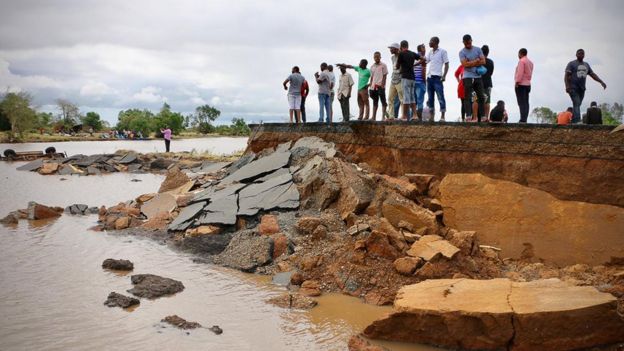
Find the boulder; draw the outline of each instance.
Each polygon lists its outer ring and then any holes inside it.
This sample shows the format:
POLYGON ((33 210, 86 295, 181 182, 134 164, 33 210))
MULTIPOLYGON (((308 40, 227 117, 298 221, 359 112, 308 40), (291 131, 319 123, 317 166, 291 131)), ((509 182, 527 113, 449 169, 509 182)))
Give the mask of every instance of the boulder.
POLYGON ((320 296, 321 294, 320 285, 318 281, 312 280, 307 280, 302 283, 300 288, 298 292, 303 295, 306 296, 313 297, 320 296))
POLYGON ((413 200, 417 200, 419 195, 423 194, 416 185, 405 179, 392 177, 387 175, 382 175, 381 177, 388 187, 397 192, 406 198, 413 200))
POLYGON ((220 234, 222 230, 221 227, 213 225, 203 225, 198 227, 186 230, 185 235, 187 237, 193 237, 207 235, 213 235, 220 234))
POLYGON ((429 210, 418 206, 413 202, 397 194, 390 194, 381 205, 381 213, 394 227, 399 228, 399 222, 407 222, 415 228, 420 228, 425 227, 429 228, 429 234, 436 234, 439 227, 435 214, 429 210))
POLYGON ((284 292, 280 295, 270 298, 267 302, 282 308, 288 308, 305 310, 310 309, 314 307, 318 304, 315 300, 307 296, 297 293, 284 292))
POLYGON ((33 202, 29 202, 27 210, 28 216, 26 217, 30 220, 37 220, 44 219, 60 217, 64 210, 63 208, 57 207, 50 207, 33 202))
POLYGON ((115 307, 128 308, 140 304, 139 300, 135 298, 126 296, 115 292, 111 292, 108 297, 104 304, 109 307, 115 307))
POLYGON ((393 264, 396 271, 400 274, 407 276, 413 275, 417 268, 424 262, 422 258, 407 257, 403 257, 395 260, 393 264))
POLYGON ((57 172, 58 168, 59 168, 59 164, 55 162, 50 162, 48 163, 44 163, 40 169, 38 170, 39 174, 45 175, 49 175, 54 173, 57 172))
POLYGON ((375 184, 372 178, 365 176, 356 170, 354 166, 343 162, 339 162, 336 167, 338 172, 337 177, 340 183, 340 194, 336 201, 335 206, 343 220, 347 218, 351 213, 358 214, 362 213, 368 206, 374 197, 375 184))
POLYGON ((267 236, 255 234, 253 231, 239 231, 232 239, 223 252, 214 258, 215 263, 246 272, 254 272, 258 267, 266 265, 272 261, 273 248, 274 246, 273 239, 267 236))
POLYGON ((382 232, 377 231, 373 231, 364 241, 366 251, 368 256, 380 257, 388 259, 394 259, 398 257, 399 253, 397 249, 392 245, 389 239, 387 234, 382 232))
POLYGON ((429 187, 433 180, 435 180, 435 176, 428 174, 422 174, 408 173, 404 175, 411 183, 415 185, 419 193, 423 195, 427 194, 429 187))
POLYGON ((134 286, 132 289, 126 290, 136 296, 151 299, 158 298, 167 295, 171 295, 180 292, 184 289, 184 285, 179 281, 150 274, 131 275, 131 281, 134 286))
POLYGON ((394 306, 394 312, 368 326, 363 333, 368 337, 379 339, 440 345, 448 348, 478 350, 573 350, 624 341, 624 320, 617 315, 617 300, 609 294, 598 292, 595 288, 568 285, 556 279, 540 280, 529 282, 513 282, 507 279, 478 280, 462 279, 426 280, 417 284, 405 286, 399 290, 394 306))
POLYGON ((176 162, 173 159, 157 158, 150 163, 150 169, 155 170, 164 170, 168 168, 173 164, 176 162))
POLYGON ((171 213, 177 206, 176 198, 172 195, 168 193, 160 193, 143 203, 143 204, 139 210, 149 219, 153 218, 163 212, 171 213))
POLYGON ((460 250, 447 241, 436 235, 426 235, 419 240, 413 243, 409 250, 407 252, 408 255, 414 257, 419 257, 427 261, 431 261, 439 256, 443 256, 449 259, 453 258, 460 250))
POLYGON ((261 183, 254 183, 244 188, 239 192, 238 199, 238 214, 250 216, 255 215, 261 210, 268 211, 274 209, 297 209, 299 206, 300 195, 296 185, 292 182, 292 176, 289 171, 288 173, 273 177, 261 183))
POLYGON ((280 227, 278 221, 277 216, 273 215, 262 215, 260 223, 258 226, 258 232, 263 235, 268 235, 275 234, 280 232, 280 227))
POLYGON ((321 219, 317 217, 302 217, 297 221, 296 226, 298 232, 305 235, 309 235, 313 233, 316 228, 322 223, 321 219))
POLYGON ((122 217, 117 218, 114 223, 114 229, 116 230, 120 230, 128 228, 130 225, 130 217, 126 216, 122 216, 122 217))
POLYGON ((349 339, 348 346, 348 351, 389 351, 385 348, 380 346, 373 345, 368 341, 358 335, 354 335, 349 339))
POLYGON ((167 323, 171 325, 180 329, 186 330, 199 328, 202 327, 200 323, 194 322, 190 322, 176 315, 170 315, 161 320, 161 322, 167 323))
POLYGON ((132 262, 128 260, 122 259, 115 259, 109 258, 104 260, 102 264, 102 268, 107 269, 114 270, 129 271, 133 270, 134 266, 132 262))
POLYGON ((158 193, 161 193, 173 190, 182 186, 190 181, 191 181, 189 177, 176 166, 168 170, 167 174, 165 179, 159 188, 158 193))
POLYGON ((529 245, 534 259, 563 266, 579 263, 597 265, 608 261, 613 257, 624 257, 624 208, 614 206, 593 204, 574 201, 562 201, 543 191, 508 181, 497 180, 478 174, 448 174, 440 184, 441 201, 444 207, 444 221, 447 226, 463 231, 476 231, 480 243, 501 248, 500 257, 522 258, 529 245))
POLYGON ((240 168, 221 180, 223 184, 235 182, 242 182, 251 181, 274 171, 280 168, 287 166, 291 156, 290 152, 286 150, 287 151, 276 151, 264 157, 260 158, 245 165, 240 168))
POLYGON ((18 224, 20 217, 18 212, 16 211, 12 211, 14 212, 11 212, 6 216, 0 220, 0 223, 7 225, 13 225, 18 224))
POLYGON ((277 233, 270 236, 272 239, 274 244, 273 247, 273 252, 272 257, 274 260, 283 255, 289 253, 289 240, 284 234, 280 233, 277 233))

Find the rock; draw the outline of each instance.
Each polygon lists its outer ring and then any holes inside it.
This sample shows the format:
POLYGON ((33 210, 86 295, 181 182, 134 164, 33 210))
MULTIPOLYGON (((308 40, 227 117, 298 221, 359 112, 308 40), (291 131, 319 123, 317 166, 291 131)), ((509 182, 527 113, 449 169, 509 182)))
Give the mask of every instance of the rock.
POLYGON ((440 186, 441 198, 445 213, 444 221, 447 226, 462 230, 475 230, 480 243, 502 248, 500 256, 521 259, 526 248, 526 243, 530 245, 534 259, 563 266, 579 263, 595 265, 607 262, 613 257, 624 257, 624 237, 621 232, 624 227, 624 208, 613 206, 559 200, 548 193, 508 181, 496 180, 477 174, 450 174, 444 178, 440 186))
POLYGON ((434 213, 428 210, 418 206, 411 201, 397 195, 388 197, 382 204, 381 209, 382 214, 394 227, 398 228, 400 222, 404 221, 416 228, 426 227, 429 228, 429 234, 433 234, 437 233, 439 226, 434 213))
POLYGON ((168 170, 167 174, 165 179, 159 188, 158 193, 163 193, 168 191, 173 190, 182 186, 190 181, 189 177, 176 166, 168 170))
POLYGON ((420 257, 427 261, 431 261, 432 260, 440 255, 450 259, 454 257, 460 250, 447 241, 436 235, 428 235, 423 237, 419 240, 412 244, 411 248, 407 252, 408 255, 414 257, 420 257))
POLYGON ((321 223, 321 219, 317 217, 302 217, 297 221, 296 228, 297 229, 299 233, 306 235, 311 235, 314 231, 321 223))
POLYGON ((109 258, 104 260, 102 264, 102 268, 114 270, 129 271, 133 270, 134 266, 132 262, 128 260, 120 259, 115 259, 109 258))
POLYGON ((59 168, 59 164, 55 162, 50 162, 48 163, 44 163, 40 169, 38 170, 39 174, 46 175, 52 174, 56 172, 57 172, 58 168, 59 168))
POLYGON ((99 208, 94 206, 93 207, 89 207, 87 210, 88 213, 91 214, 98 214, 99 212, 99 208))
POLYGON ((83 215, 87 214, 87 210, 90 208, 87 205, 83 204, 73 204, 73 205, 66 207, 64 211, 72 215, 83 215))
POLYGON ((280 233, 277 233, 270 236, 272 239, 274 244, 273 247, 273 252, 272 257, 274 260, 283 255, 289 253, 289 240, 284 234, 280 233))
POLYGON ((423 193, 417 188, 417 186, 412 183, 408 180, 393 177, 386 175, 381 175, 382 179, 385 181, 389 188, 393 189, 406 198, 413 200, 417 200, 419 195, 423 193))
POLYGON ((280 232, 280 229, 278 221, 276 216, 274 215, 264 215, 261 217, 261 221, 258 227, 258 232, 263 235, 269 235, 274 234, 280 232))
POLYGON ((171 159, 159 158, 157 158, 150 163, 150 169, 155 170, 163 170, 168 169, 171 165, 175 163, 175 161, 171 159))
POLYGON ((252 231, 239 231, 232 239, 224 251, 213 259, 215 263, 246 272, 254 272, 257 267, 264 266, 272 261, 273 247, 273 240, 267 236, 254 234, 252 231))
POLYGON ((305 272, 311 271, 313 269, 318 266, 321 261, 322 261, 322 257, 320 256, 306 256, 301 259, 300 266, 301 270, 305 272))
POLYGON ((188 206, 191 202, 195 195, 190 193, 188 194, 184 194, 175 196, 175 199, 177 207, 184 207, 188 206))
POLYGON ((435 175, 424 174, 420 174, 408 173, 404 175, 412 183, 417 187, 419 193, 423 195, 427 194, 431 182, 435 179, 435 175))
POLYGON ((363 333, 368 337, 389 340, 434 344, 450 348, 462 349, 555 350, 571 350, 621 342, 624 322, 617 314, 617 301, 612 295, 598 292, 594 287, 570 286, 556 279, 541 280, 530 282, 513 282, 507 279, 478 280, 460 279, 444 279, 426 281, 401 288, 395 301, 393 313, 369 325, 363 333))
POLYGON ((164 322, 176 327, 180 329, 186 330, 199 328, 202 327, 200 323, 194 322, 189 322, 182 318, 176 315, 170 315, 161 320, 161 322, 164 322))
POLYGON ((422 237, 422 235, 416 234, 410 232, 404 231, 402 231, 402 233, 407 243, 413 243, 416 241, 420 240, 422 237))
POLYGON ((312 280, 307 280, 302 283, 300 288, 298 292, 303 295, 306 296, 313 297, 322 295, 321 294, 320 285, 318 281, 312 280))
POLYGON ((36 171, 42 167, 43 167, 44 163, 43 159, 38 159, 36 160, 28 163, 21 166, 17 168, 17 170, 22 171, 36 171))
POLYGON ((299 138, 291 148, 291 150, 293 153, 297 151, 297 149, 309 149, 321 155, 325 158, 332 158, 336 155, 336 151, 334 143, 329 143, 318 137, 313 136, 311 137, 307 137, 299 138))
POLYGON ((151 299, 157 298, 162 296, 175 294, 184 290, 184 285, 179 281, 150 274, 131 275, 131 282, 135 285, 132 289, 126 290, 136 296, 151 299))
POLYGON ((159 214, 163 212, 171 213, 177 206, 176 198, 172 195, 167 193, 161 193, 156 195, 150 199, 141 206, 140 211, 149 219, 153 218, 159 214))
POLYGON ((125 154, 121 159, 117 161, 118 163, 126 165, 134 162, 137 161, 137 154, 132 152, 125 154))
POLYGON ((55 218, 60 216, 64 210, 59 207, 50 207, 33 202, 28 202, 27 214, 28 212, 27 218, 30 220, 38 220, 42 219, 55 218))
POLYGON ((399 258, 395 260, 393 264, 396 271, 400 274, 407 276, 413 275, 417 268, 423 263, 423 258, 406 257, 402 257, 404 258, 399 258))
POLYGON ((380 257, 390 259, 394 259, 398 257, 399 253, 395 247, 391 243, 389 239, 387 234, 382 232, 377 231, 373 231, 365 240, 364 242, 367 254, 371 256, 380 257))
POLYGON ((116 230, 120 230, 128 228, 130 225, 130 217, 124 216, 117 218, 114 223, 114 229, 116 230))
MULTIPOLYGON (((87 173, 90 175, 101 175, 102 172, 96 167, 92 166, 88 166, 90 167, 87 167, 87 173)), ((136 165, 139 166, 141 165, 136 165)))
POLYGON ((355 236, 361 233, 366 233, 364 232, 370 231, 370 227, 371 226, 366 223, 356 223, 347 230, 347 233, 352 236, 355 236))
POLYGON ((169 226, 169 230, 184 230, 188 228, 192 223, 195 218, 198 217, 201 212, 206 205, 208 201, 201 201, 192 204, 182 209, 182 210, 172 223, 169 226))
POLYGON ((185 232, 185 236, 189 237, 193 237, 207 235, 213 235, 220 234, 222 230, 221 227, 220 227, 213 225, 204 225, 195 228, 189 229, 185 232))
POLYGON ((316 227, 316 228, 312 233, 312 237, 311 235, 312 240, 318 241, 327 238, 328 234, 328 232, 327 227, 323 225, 320 225, 316 227))
POLYGON ((460 249, 463 254, 467 256, 473 256, 477 254, 479 250, 479 246, 476 233, 475 231, 461 231, 451 230, 450 235, 449 242, 454 246, 460 249))
POLYGON ((12 211, 14 212, 11 212, 6 216, 0 220, 0 223, 7 225, 13 225, 18 224, 20 217, 17 211, 12 211))
POLYGON ((242 167, 248 164, 253 161, 256 157, 256 154, 252 152, 248 152, 232 163, 228 169, 228 175, 232 174, 238 170, 242 167))
POLYGON ((326 209, 337 200, 339 199, 341 191, 341 185, 337 175, 337 162, 331 162, 318 158, 319 164, 309 168, 308 167, 315 159, 310 160, 298 173, 295 180, 299 185, 299 189, 302 201, 302 208, 312 208, 321 211, 326 209))
POLYGON ((195 180, 191 180, 174 189, 167 191, 166 193, 176 196, 186 194, 193 188, 195 184, 195 180))
POLYGON ((305 280, 303 275, 299 272, 295 272, 291 275, 290 284, 300 286, 305 280))
POLYGON ((223 331, 219 326, 215 325, 209 328, 208 329, 217 335, 221 335, 223 332, 223 331))
POLYGON ((299 193, 296 186, 292 181, 292 175, 290 173, 275 177, 262 183, 254 183, 244 188, 239 192, 238 205, 238 214, 250 216, 255 215, 261 210, 268 211, 274 209, 297 209, 299 206, 299 193))
POLYGON ((208 174, 209 173, 214 173, 219 171, 230 164, 231 163, 225 162, 219 162, 203 161, 200 167, 193 168, 193 172, 198 173, 208 174))
POLYGON ((348 351, 388 351, 388 349, 380 346, 372 345, 365 339, 358 335, 354 335, 349 339, 348 346, 348 351))
POLYGON ((108 297, 104 304, 109 307, 115 307, 128 308, 140 304, 139 300, 135 298, 126 296, 115 292, 111 292, 108 297))
POLYGON ((282 151, 284 152, 275 151, 269 155, 258 159, 247 164, 242 167, 221 180, 223 184, 235 182, 240 182, 251 181, 259 177, 283 167, 287 166, 291 155, 289 151, 282 151))
POLYGON ((318 304, 315 300, 311 298, 298 293, 293 293, 285 292, 280 295, 271 298, 267 302, 282 308, 289 308, 306 310, 314 307, 318 304))
POLYGON ((210 201, 208 205, 202 209, 202 214, 198 220, 198 224, 211 224, 234 225, 237 219, 237 214, 239 211, 239 203, 237 191, 242 188, 245 184, 238 184, 214 191, 210 196, 210 201))
POLYGON ((141 203, 145 203, 149 201, 154 198, 157 194, 158 193, 151 193, 149 194, 143 194, 136 198, 135 201, 141 204, 141 203))
POLYGON ((335 206, 343 220, 347 218, 351 213, 358 214, 362 213, 369 205, 374 198, 375 190, 375 184, 372 178, 363 175, 355 169, 353 165, 342 163, 336 163, 337 174, 337 178, 340 184, 340 193, 338 198, 335 203, 335 206))

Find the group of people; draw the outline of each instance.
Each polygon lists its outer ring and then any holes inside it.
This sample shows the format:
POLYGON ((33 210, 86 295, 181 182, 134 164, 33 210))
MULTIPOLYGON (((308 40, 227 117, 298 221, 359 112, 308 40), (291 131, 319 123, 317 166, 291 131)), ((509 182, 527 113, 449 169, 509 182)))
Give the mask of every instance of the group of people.
MULTIPOLYGON (((381 110, 381 120, 435 120, 435 99, 439 101, 440 121, 445 121, 446 107, 444 85, 449 69, 449 60, 447 51, 439 47, 440 41, 439 37, 431 37, 427 53, 424 43, 417 46, 416 52, 411 51, 407 40, 389 45, 392 65, 389 69, 378 51, 373 54, 373 64, 368 68, 368 60, 362 59, 357 66, 343 63, 335 64, 340 70, 337 87, 333 66, 326 63, 320 64, 320 71, 313 74, 318 87, 318 95, 320 110, 319 122, 331 123, 333 119, 333 102, 336 97, 340 103, 343 121, 350 121, 350 100, 355 82, 348 69, 352 69, 358 74, 357 85, 358 120, 376 120, 377 112, 381 110), (372 99, 372 113, 369 105, 372 99), (425 108, 425 92, 427 97, 425 108)), ((461 103, 461 120, 473 122, 507 122, 509 118, 503 101, 498 101, 491 109, 491 100, 493 85, 494 62, 489 57, 489 49, 487 45, 479 47, 473 45, 471 35, 465 34, 462 39, 464 47, 459 53, 460 64, 454 75, 458 83, 458 97, 461 103)), ((565 88, 572 102, 570 123, 581 123, 580 109, 586 89, 586 77, 590 76, 606 89, 606 85, 584 60, 584 49, 576 51, 576 59, 567 64, 564 78, 565 88)), ((526 123, 530 109, 529 98, 534 65, 528 57, 528 50, 522 47, 518 52, 518 62, 514 74, 515 90, 521 123, 526 123)), ((295 66, 282 85, 288 92, 290 123, 306 123, 305 100, 309 93, 309 84, 302 74, 299 67, 295 66)), ((590 118, 586 123, 594 123, 598 118, 590 118)))
POLYGON ((101 134, 101 138, 106 139, 143 139, 144 137, 141 131, 123 130, 118 131, 116 130, 111 130, 106 134, 101 134))

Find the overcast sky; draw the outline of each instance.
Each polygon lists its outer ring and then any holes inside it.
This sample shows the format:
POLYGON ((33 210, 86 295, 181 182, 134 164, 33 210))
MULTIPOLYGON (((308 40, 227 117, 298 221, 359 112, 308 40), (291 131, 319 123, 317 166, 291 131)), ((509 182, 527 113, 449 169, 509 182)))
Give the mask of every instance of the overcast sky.
MULTIPOLYGON (((624 0, 459 1, 284 1, 252 1, 178 0, 174 1, 0 0, 0 90, 25 90, 32 93, 40 110, 56 112, 54 102, 59 97, 78 103, 82 112, 95 111, 114 125, 119 110, 133 108, 157 110, 166 102, 176 111, 190 114, 198 105, 209 104, 222 110, 221 122, 228 122, 234 117, 242 117, 249 121, 286 121, 288 110, 286 94, 281 85, 293 65, 300 66, 303 74, 311 81, 321 62, 346 62, 355 64, 362 58, 372 59, 372 52, 382 51, 382 61, 390 62, 388 45, 406 38, 414 48, 436 34, 441 40, 440 46, 448 51, 452 66, 445 86, 450 120, 459 117, 460 106, 452 73, 459 64, 458 54, 463 34, 470 33, 476 45, 488 44, 495 64, 493 99, 506 101, 512 122, 519 119, 513 88, 513 76, 519 48, 526 47, 535 65, 530 107, 547 106, 559 111, 571 104, 564 90, 563 75, 566 64, 575 58, 576 49, 585 48, 587 61, 608 86, 606 91, 589 79, 584 108, 593 100, 600 102, 624 102, 622 72, 624 32, 624 0)), ((310 121, 318 117, 317 85, 312 82, 307 107, 310 121)), ((358 113, 353 100, 352 114, 358 113)))

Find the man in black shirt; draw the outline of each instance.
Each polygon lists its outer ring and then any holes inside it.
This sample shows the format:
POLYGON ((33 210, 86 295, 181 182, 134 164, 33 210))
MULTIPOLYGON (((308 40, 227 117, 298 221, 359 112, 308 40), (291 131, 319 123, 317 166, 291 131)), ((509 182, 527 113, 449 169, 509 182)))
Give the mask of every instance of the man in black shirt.
POLYGON ((485 107, 485 114, 487 117, 490 113, 491 94, 493 86, 492 77, 494 70, 494 63, 489 57, 488 59, 489 53, 489 45, 483 45, 481 49, 486 59, 485 68, 486 66, 487 72, 482 76, 482 80, 486 96, 485 107))
POLYGON ((400 52, 398 56, 397 63, 395 68, 400 70, 401 76, 401 81, 403 92, 403 110, 401 119, 405 120, 409 120, 409 112, 411 107, 412 116, 417 116, 417 109, 415 95, 415 77, 413 67, 416 60, 421 61, 421 64, 424 64, 424 59, 420 55, 409 50, 409 43, 404 39, 400 44, 400 52))
POLYGON ((590 108, 587 109, 587 112, 583 121, 583 123, 588 124, 594 124, 599 125, 603 124, 602 117, 602 112, 595 101, 594 101, 590 103, 590 108))

